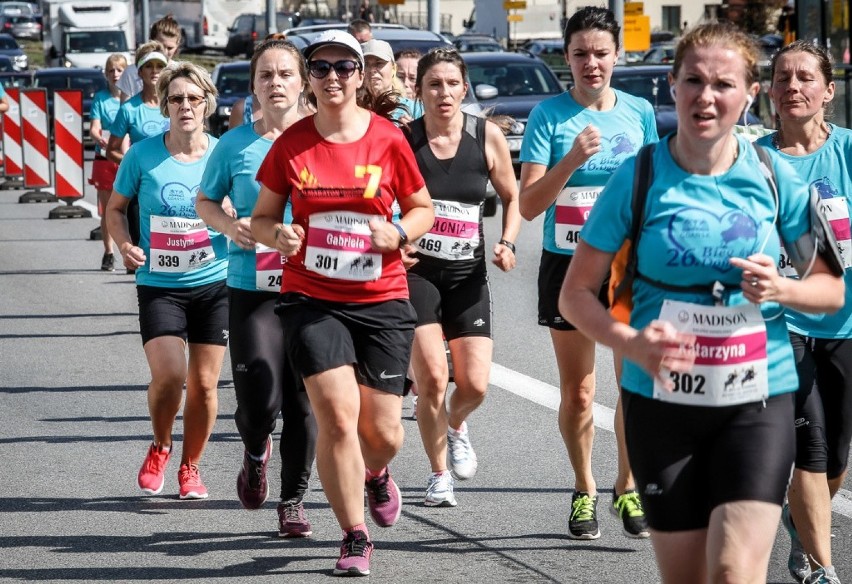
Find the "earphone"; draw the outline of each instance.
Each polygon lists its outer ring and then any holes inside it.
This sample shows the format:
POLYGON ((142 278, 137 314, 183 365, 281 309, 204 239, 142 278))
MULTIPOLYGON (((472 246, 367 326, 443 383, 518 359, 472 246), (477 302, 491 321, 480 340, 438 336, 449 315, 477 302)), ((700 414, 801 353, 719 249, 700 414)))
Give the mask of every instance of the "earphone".
POLYGON ((676 101, 676 94, 675 90, 673 86, 670 86, 670 94, 673 101, 676 101))
POLYGON ((746 98, 746 101, 742 116, 742 125, 748 127, 748 123, 747 114, 754 101, 754 97, 748 94, 746 98))

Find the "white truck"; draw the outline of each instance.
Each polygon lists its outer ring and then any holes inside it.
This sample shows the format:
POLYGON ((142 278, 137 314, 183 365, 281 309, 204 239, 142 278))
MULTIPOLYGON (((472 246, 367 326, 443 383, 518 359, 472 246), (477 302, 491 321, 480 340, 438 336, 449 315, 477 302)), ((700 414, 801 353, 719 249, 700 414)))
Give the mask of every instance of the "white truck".
POLYGON ((492 36, 505 45, 518 46, 531 39, 559 39, 562 35, 562 2, 558 0, 527 0, 518 2, 503 0, 474 0, 474 7, 469 18, 462 22, 466 33, 492 36), (523 8, 504 8, 511 5, 523 6, 523 8))
POLYGON ((181 26, 185 41, 185 48, 191 50, 215 50, 224 51, 229 35, 228 29, 240 14, 261 14, 266 12, 266 0, 149 0, 149 10, 151 23, 168 14, 172 14, 181 26))
POLYGON ((104 67, 106 59, 111 53, 122 53, 132 63, 131 51, 135 49, 135 34, 133 16, 133 0, 43 0, 43 40, 47 66, 84 67, 104 67))

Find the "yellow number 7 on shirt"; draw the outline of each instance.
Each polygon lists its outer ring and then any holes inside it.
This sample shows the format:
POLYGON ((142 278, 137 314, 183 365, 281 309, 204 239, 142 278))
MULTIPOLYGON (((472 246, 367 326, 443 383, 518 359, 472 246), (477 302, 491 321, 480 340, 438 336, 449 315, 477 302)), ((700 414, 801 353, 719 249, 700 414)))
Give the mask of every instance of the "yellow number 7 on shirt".
POLYGON ((369 175, 369 179, 363 195, 364 198, 374 198, 378 189, 380 183, 382 172, 382 167, 375 165, 355 165, 355 174, 356 178, 362 178, 366 175, 369 175))

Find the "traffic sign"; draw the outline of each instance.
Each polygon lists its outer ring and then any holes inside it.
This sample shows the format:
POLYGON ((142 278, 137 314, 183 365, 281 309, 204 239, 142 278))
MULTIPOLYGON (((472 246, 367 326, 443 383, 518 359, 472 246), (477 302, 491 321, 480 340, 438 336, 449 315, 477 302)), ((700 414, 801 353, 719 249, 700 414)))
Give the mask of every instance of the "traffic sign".
POLYGON ((638 16, 626 16, 624 20, 623 32, 624 36, 624 47, 625 51, 647 51, 650 47, 650 17, 646 15, 640 15, 638 16))
POLYGON ((521 14, 511 14, 507 15, 507 21, 510 22, 519 22, 523 21, 523 15, 521 14))
POLYGON ((504 0, 503 5, 504 10, 522 10, 527 8, 527 4, 526 0, 504 0))
POLYGON ((644 2, 624 2, 624 16, 636 16, 644 14, 644 2))

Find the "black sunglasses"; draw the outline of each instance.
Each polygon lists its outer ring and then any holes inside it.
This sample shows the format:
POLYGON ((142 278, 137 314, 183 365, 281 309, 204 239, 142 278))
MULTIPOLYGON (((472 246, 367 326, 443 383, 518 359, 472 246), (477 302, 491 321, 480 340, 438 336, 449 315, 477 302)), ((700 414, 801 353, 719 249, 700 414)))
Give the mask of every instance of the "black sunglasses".
POLYGON ((331 63, 325 60, 313 60, 308 63, 308 68, 311 75, 318 79, 324 79, 333 69, 338 77, 342 79, 347 79, 353 75, 360 68, 357 62, 353 60, 341 60, 331 63))

